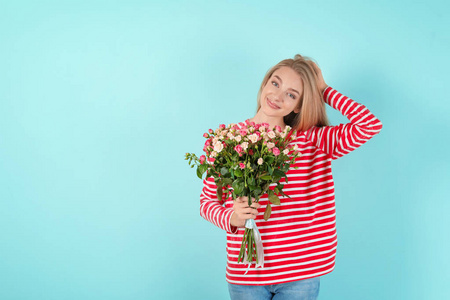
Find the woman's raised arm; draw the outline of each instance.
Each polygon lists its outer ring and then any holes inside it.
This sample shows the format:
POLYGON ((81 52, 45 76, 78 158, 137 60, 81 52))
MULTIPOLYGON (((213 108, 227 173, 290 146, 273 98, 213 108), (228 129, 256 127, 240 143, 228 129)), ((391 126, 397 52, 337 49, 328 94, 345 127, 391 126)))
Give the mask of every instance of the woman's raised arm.
POLYGON ((359 147, 381 131, 382 127, 381 121, 374 116, 366 107, 343 95, 329 86, 324 89, 323 100, 329 105, 338 110, 350 120, 350 123, 342 124, 335 126, 313 127, 306 131, 306 137, 315 145, 330 156, 331 159, 336 159, 354 150, 359 147))

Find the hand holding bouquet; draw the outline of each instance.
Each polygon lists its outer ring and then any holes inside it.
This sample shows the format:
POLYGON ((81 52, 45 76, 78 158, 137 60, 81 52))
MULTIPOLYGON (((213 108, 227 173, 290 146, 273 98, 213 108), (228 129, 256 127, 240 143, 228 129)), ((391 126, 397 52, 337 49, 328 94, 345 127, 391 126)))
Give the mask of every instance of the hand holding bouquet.
MULTIPOLYGON (((185 158, 193 168, 197 164, 197 176, 201 179, 206 172, 206 177, 213 177, 217 188, 217 198, 222 201, 224 188, 227 195, 230 193, 235 201, 239 197, 248 197, 248 206, 252 205, 252 197, 257 203, 263 194, 267 193, 269 202, 264 213, 264 220, 268 220, 271 214, 271 204, 280 205, 279 195, 291 198, 283 192, 283 184, 279 183, 282 177, 287 182, 286 174, 291 164, 301 155, 296 146, 288 145, 296 135, 296 131, 287 126, 282 130, 278 125, 271 129, 268 123, 256 124, 247 120, 245 123, 233 124, 226 126, 222 124, 214 132, 211 128, 203 136, 207 139, 203 149, 205 153, 198 158, 195 154, 187 153, 185 158), (278 183, 273 190, 268 187, 274 183, 278 183)), ((246 228, 237 262, 256 263, 262 266, 263 262, 262 244, 256 224, 252 218, 246 221, 246 228)))

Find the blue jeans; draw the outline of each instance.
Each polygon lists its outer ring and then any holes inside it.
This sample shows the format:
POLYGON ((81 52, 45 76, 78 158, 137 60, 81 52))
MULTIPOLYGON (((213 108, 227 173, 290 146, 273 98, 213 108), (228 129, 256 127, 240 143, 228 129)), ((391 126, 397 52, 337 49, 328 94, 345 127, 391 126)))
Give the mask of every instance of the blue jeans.
POLYGON ((320 285, 320 276, 308 279, 279 284, 258 286, 246 285, 237 285, 228 283, 228 286, 231 300, 239 300, 243 299, 248 300, 264 300, 268 299, 279 300, 283 300, 287 299, 292 300, 316 300, 318 297, 320 285))

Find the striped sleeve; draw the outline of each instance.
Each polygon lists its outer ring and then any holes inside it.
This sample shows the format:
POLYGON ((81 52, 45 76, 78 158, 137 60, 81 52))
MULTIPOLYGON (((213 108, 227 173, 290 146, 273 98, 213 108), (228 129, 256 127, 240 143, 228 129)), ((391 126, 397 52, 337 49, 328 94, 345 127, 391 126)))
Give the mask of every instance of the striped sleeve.
POLYGON ((330 126, 318 127, 314 126, 306 132, 306 137, 315 145, 327 154, 332 159, 336 159, 344 155, 349 153, 359 147, 381 131, 382 127, 381 121, 374 116, 366 107, 343 95, 334 89, 328 86, 325 90, 323 94, 324 101, 335 109, 338 110, 350 120, 350 123, 342 124, 335 126, 330 126))
MULTIPOLYGON (((200 196, 200 214, 203 218, 229 233, 238 233, 238 228, 230 224, 231 218, 234 211, 232 208, 225 208, 223 205, 225 201, 220 201, 217 197, 216 191, 217 187, 212 176, 203 180, 203 187, 202 192, 200 196)), ((223 199, 225 199, 227 195, 223 194, 223 199)))

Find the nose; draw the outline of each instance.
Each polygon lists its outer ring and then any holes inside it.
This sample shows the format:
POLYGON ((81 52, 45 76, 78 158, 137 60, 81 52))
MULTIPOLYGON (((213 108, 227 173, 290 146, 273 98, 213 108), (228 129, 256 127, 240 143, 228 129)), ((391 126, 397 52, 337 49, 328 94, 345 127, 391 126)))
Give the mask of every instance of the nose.
POLYGON ((283 92, 281 91, 276 91, 274 94, 273 101, 277 102, 281 102, 283 98, 282 96, 283 92))

